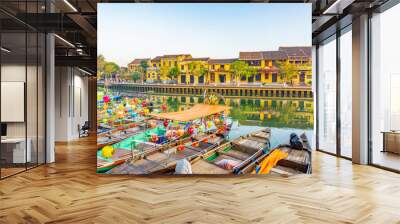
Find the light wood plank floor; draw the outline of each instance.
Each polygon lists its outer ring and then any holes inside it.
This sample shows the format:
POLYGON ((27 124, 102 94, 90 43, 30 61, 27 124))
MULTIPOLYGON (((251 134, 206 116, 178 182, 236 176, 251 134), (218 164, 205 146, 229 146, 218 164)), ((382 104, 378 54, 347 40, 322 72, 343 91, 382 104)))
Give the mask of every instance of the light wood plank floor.
POLYGON ((96 150, 94 137, 66 144, 57 144, 57 163, 40 167, 7 179, 0 181, 0 223, 173 223, 375 223, 400 223, 400 175, 368 166, 352 165, 350 161, 340 159, 321 153, 314 153, 313 162, 314 173, 310 176, 302 175, 288 178, 265 176, 256 176, 213 178, 202 177, 178 178, 174 177, 154 178, 99 175, 95 174, 96 150))

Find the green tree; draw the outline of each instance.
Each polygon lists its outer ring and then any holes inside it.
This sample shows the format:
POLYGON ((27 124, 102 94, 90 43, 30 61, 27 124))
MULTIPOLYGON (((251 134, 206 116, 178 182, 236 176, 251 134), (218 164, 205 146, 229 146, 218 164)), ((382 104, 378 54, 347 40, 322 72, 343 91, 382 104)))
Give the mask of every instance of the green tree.
POLYGON ((141 79, 142 75, 141 77, 142 74, 140 72, 136 71, 135 71, 131 73, 131 79, 135 82, 136 82, 141 79))
POLYGON ((100 54, 100 55, 97 56, 97 78, 98 80, 101 79, 104 72, 104 70, 106 62, 104 56, 100 54))
POLYGON ((293 84, 293 83, 292 79, 298 75, 298 69, 296 65, 287 61, 283 61, 285 62, 277 62, 277 64, 280 74, 281 79, 283 79, 285 83, 290 83, 292 86, 293 84))
POLYGON ((140 66, 142 70, 142 83, 145 81, 147 68, 149 67, 147 60, 143 60, 140 62, 140 66))
POLYGON ((116 63, 112 62, 106 62, 104 66, 104 73, 106 77, 106 78, 110 78, 112 74, 114 74, 120 70, 120 68, 116 63))
POLYGON ((208 72, 208 70, 204 64, 200 62, 191 62, 189 65, 189 70, 191 74, 198 77, 206 75, 208 72))
POLYGON ((258 72, 258 68, 250 66, 248 66, 246 70, 244 72, 243 76, 245 76, 247 80, 251 77, 253 77, 253 82, 254 80, 255 82, 254 77, 258 72))
POLYGON ((167 76, 169 79, 174 80, 177 78, 180 72, 178 67, 173 67, 169 69, 167 76))
POLYGON ((246 76, 249 72, 249 66, 246 62, 237 60, 239 61, 235 61, 231 64, 231 68, 232 74, 234 77, 235 82, 239 85, 239 84, 241 77, 246 76))

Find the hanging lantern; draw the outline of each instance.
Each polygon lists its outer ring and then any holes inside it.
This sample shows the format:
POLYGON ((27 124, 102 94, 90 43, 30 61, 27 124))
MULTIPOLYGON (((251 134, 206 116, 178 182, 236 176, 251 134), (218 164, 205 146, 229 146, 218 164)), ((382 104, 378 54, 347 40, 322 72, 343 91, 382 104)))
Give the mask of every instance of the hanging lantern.
POLYGON ((188 132, 191 136, 194 132, 194 128, 193 127, 189 127, 188 132))
POLYGON ((207 122, 207 127, 209 130, 212 126, 212 123, 210 122, 211 121, 207 122))
POLYGON ((102 148, 102 156, 105 158, 109 158, 113 156, 114 152, 114 148, 111 146, 106 146, 102 148))
POLYGON ((151 137, 152 142, 157 142, 158 140, 158 136, 156 134, 152 134, 151 137))
POLYGON ((183 129, 179 129, 177 132, 177 134, 180 138, 181 137, 184 135, 184 130, 183 129))
POLYGON ((144 115, 147 115, 149 113, 149 109, 148 108, 144 108, 143 111, 144 115))
POLYGON ((178 151, 183 151, 185 148, 185 146, 183 145, 179 145, 177 148, 178 151))
POLYGON ((106 96, 103 96, 103 101, 106 103, 110 102, 111 99, 110 98, 108 95, 104 95, 106 96))
POLYGON ((165 111, 167 110, 167 107, 164 103, 161 107, 162 110, 165 111))
POLYGON ((173 136, 173 132, 170 130, 169 129, 166 133, 166 135, 167 139, 171 139, 173 136))
POLYGON ((167 128, 169 124, 168 120, 165 120, 163 123, 164 127, 167 128))

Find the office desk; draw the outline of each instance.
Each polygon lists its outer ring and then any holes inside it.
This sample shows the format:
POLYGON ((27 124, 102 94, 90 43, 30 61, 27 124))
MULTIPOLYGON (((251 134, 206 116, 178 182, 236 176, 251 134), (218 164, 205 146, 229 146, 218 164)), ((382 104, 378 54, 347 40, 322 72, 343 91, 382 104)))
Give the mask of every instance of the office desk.
POLYGON ((5 160, 6 163, 12 163, 17 164, 22 163, 31 162, 31 145, 32 143, 30 138, 27 139, 23 138, 8 138, 4 139, 1 139, 1 159, 5 160), (26 146, 25 139, 27 143, 26 152, 25 150, 25 144, 26 146))

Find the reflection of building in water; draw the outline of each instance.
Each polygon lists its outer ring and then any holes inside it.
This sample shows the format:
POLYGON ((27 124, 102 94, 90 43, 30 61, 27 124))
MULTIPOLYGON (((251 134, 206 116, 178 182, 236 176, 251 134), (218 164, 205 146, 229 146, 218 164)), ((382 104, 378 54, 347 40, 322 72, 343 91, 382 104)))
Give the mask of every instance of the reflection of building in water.
MULTIPOLYGON (((231 107, 229 115, 235 120, 238 120, 240 124, 247 125, 252 125, 276 127, 305 128, 313 128, 313 111, 314 113, 313 101, 309 100, 292 100, 262 99, 227 98, 226 97, 225 102, 221 99, 220 104, 224 104, 231 107)), ((204 99, 202 97, 188 96, 162 96, 154 95, 149 98, 155 102, 159 103, 166 102, 170 111, 180 111, 192 106, 194 104, 199 103, 203 103, 204 99)))

